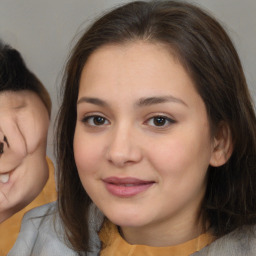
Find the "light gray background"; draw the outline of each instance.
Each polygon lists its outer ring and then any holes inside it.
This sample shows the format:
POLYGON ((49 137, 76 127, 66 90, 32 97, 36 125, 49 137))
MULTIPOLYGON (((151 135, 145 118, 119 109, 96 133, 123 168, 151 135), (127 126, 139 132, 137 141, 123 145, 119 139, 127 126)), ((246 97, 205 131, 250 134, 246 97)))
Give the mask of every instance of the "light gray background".
MULTIPOLYGON (((76 41, 78 33, 94 20, 95 16, 99 16, 102 12, 122 3, 131 2, 128 0, 0 0, 0 38, 19 50, 23 56, 28 66, 39 78, 47 88, 51 96, 53 102, 52 123, 49 134, 48 141, 48 154, 53 160, 53 135, 52 128, 55 116, 57 112, 59 103, 57 97, 62 74, 63 67, 68 54, 72 46, 76 41)), ((196 3, 206 9, 222 22, 231 37, 239 53, 245 72, 249 86, 253 96, 254 102, 256 102, 256 14, 256 0, 192 0, 190 2, 196 3)))

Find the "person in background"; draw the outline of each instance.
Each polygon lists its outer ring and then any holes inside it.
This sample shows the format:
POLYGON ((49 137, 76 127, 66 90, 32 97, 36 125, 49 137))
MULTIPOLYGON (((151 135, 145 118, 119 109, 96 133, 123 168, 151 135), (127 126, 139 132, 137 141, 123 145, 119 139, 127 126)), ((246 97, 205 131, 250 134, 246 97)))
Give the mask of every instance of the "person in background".
POLYGON ((33 208, 49 202, 56 200, 56 191, 54 177, 54 168, 51 160, 46 155, 47 136, 51 112, 51 101, 48 92, 38 79, 26 66, 19 52, 4 43, 0 42, 0 255, 6 255, 13 245, 19 233, 22 218, 25 212, 33 208))
POLYGON ((183 1, 138 1, 126 4, 107 13, 99 19, 80 37, 69 58, 63 84, 63 98, 58 117, 57 144, 58 186, 58 202, 34 209, 25 216, 19 237, 9 256, 21 251, 20 255, 70 255, 133 256, 137 255, 222 256, 256 256, 256 121, 254 109, 242 67, 237 53, 228 35, 217 21, 200 8, 183 1))

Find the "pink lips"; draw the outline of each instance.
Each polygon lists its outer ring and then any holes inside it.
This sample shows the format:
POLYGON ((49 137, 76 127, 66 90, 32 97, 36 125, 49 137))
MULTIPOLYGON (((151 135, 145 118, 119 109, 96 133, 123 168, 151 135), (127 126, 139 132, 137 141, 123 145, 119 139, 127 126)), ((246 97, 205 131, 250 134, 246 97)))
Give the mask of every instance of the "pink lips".
POLYGON ((119 197, 131 197, 136 195, 146 190, 150 187, 156 182, 152 181, 146 181, 135 178, 129 178, 131 177, 126 178, 110 177, 103 180, 105 184, 107 190, 112 194, 119 197))

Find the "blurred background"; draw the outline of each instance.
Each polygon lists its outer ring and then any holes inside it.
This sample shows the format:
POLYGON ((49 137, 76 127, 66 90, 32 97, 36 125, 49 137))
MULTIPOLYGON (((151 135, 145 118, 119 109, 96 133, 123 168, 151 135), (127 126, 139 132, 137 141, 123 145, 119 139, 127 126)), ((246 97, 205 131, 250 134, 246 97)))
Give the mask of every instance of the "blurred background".
MULTIPOLYGON (((53 108, 51 124, 48 140, 48 154, 54 162, 53 147, 53 127, 60 100, 58 96, 62 75, 63 68, 68 55, 72 47, 75 43, 80 34, 96 17, 120 4, 130 2, 130 0, 0 0, 0 38, 21 52, 28 66, 38 77, 47 88, 51 96, 53 104, 53 108)), ((194 3, 202 7, 212 14, 220 21, 231 37, 237 49, 243 65, 249 86, 253 96, 254 102, 256 102, 256 0, 192 0, 187 2, 194 3)))

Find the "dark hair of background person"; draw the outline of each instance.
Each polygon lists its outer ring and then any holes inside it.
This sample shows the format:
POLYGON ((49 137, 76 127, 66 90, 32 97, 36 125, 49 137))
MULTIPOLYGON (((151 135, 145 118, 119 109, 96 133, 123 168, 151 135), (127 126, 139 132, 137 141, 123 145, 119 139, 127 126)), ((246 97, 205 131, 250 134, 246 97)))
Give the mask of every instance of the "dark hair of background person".
POLYGON ((28 69, 20 53, 15 49, 4 43, 0 41, 0 93, 10 91, 18 91, 25 90, 32 91, 38 95, 44 104, 48 112, 49 116, 51 115, 51 108, 52 106, 50 97, 46 89, 36 76, 28 69))
POLYGON ((178 58, 193 80, 197 90, 204 102, 206 107, 212 132, 219 126, 224 123, 228 125, 231 131, 233 147, 233 154, 227 163, 219 168, 209 166, 208 172, 206 193, 202 203, 201 214, 206 228, 211 228, 216 236, 220 237, 244 225, 252 225, 256 223, 256 120, 252 102, 238 55, 228 35, 217 21, 205 12, 193 5, 179 1, 159 1, 145 2, 139 1, 127 4, 106 14, 92 25, 83 35, 74 48, 67 63, 63 83, 62 94, 63 100, 58 116, 58 126, 56 136, 56 151, 59 170, 58 185, 59 196, 58 205, 68 238, 74 248, 79 252, 89 250, 88 237, 88 210, 91 200, 84 189, 79 178, 74 158, 73 147, 73 140, 76 122, 76 109, 81 72, 89 56, 100 47, 109 44, 123 44, 140 40, 151 43, 160 43, 178 58))

